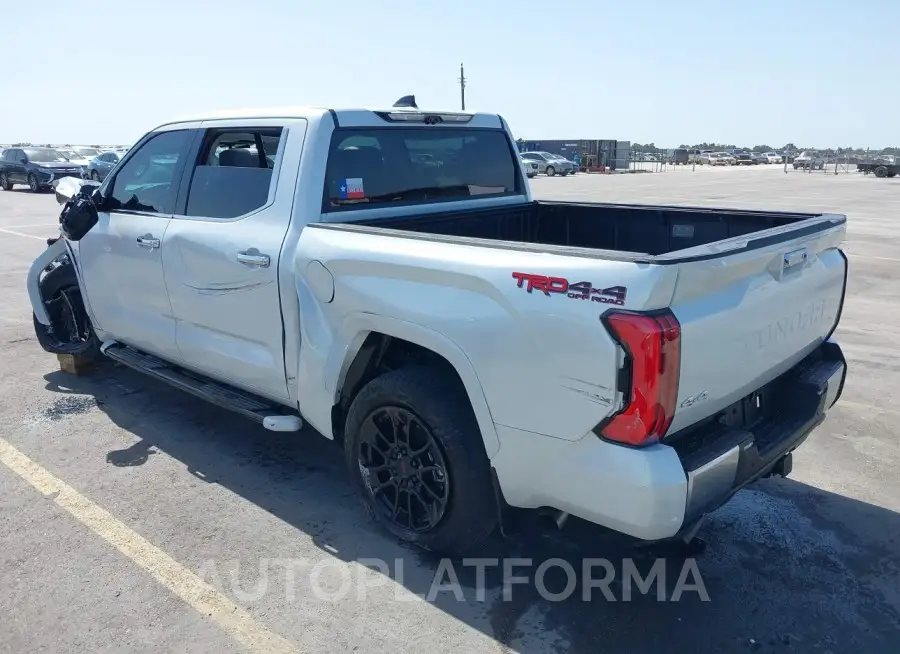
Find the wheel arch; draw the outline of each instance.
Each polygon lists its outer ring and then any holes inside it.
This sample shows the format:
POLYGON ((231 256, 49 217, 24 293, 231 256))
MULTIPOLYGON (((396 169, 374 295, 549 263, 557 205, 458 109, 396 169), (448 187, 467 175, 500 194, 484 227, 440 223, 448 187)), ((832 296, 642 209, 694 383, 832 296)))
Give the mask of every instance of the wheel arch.
POLYGON ((341 436, 349 404, 365 383, 384 371, 405 361, 427 362, 437 366, 446 366, 448 373, 455 375, 465 391, 479 427, 487 456, 491 459, 499 450, 500 444, 484 392, 473 365, 459 346, 446 336, 429 328, 403 321, 370 314, 357 314, 348 323, 353 326, 346 330, 345 347, 334 349, 325 371, 326 387, 332 395, 332 430, 336 438, 341 436))

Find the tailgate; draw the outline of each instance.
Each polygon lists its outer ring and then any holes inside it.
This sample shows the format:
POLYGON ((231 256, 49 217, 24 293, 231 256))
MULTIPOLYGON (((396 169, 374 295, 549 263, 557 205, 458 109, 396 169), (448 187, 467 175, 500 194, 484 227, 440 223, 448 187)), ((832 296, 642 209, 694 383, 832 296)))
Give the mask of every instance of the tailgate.
POLYGON ((788 370, 827 338, 837 325, 844 298, 848 260, 838 248, 847 231, 844 216, 826 216, 755 234, 757 238, 734 239, 672 254, 683 257, 678 266, 677 282, 670 305, 681 326, 681 363, 675 417, 667 433, 672 434, 721 410, 788 370))

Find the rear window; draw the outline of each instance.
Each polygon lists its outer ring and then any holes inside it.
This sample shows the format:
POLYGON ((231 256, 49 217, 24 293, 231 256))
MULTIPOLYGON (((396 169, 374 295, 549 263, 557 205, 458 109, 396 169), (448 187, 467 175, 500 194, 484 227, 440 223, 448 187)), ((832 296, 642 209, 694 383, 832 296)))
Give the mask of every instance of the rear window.
POLYGON ((372 207, 395 203, 414 204, 467 198, 508 195, 520 192, 519 161, 503 130, 496 130, 418 127, 393 127, 370 129, 338 129, 332 137, 327 167, 324 206, 325 211, 372 207))

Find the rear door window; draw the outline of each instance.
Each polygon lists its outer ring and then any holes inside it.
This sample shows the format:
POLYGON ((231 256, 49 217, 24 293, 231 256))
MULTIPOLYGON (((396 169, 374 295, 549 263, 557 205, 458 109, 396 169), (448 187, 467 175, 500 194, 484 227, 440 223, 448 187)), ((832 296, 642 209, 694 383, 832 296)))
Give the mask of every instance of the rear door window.
POLYGON ((207 130, 191 179, 185 212, 186 216, 220 219, 233 219, 259 209, 268 203, 275 160, 282 134, 282 127, 269 128, 242 128, 214 130, 207 130))
POLYGON ((328 158, 324 199, 324 211, 368 208, 396 203, 411 204, 515 194, 521 192, 518 156, 503 130, 453 128, 411 127, 368 128, 341 128, 333 134, 328 158))

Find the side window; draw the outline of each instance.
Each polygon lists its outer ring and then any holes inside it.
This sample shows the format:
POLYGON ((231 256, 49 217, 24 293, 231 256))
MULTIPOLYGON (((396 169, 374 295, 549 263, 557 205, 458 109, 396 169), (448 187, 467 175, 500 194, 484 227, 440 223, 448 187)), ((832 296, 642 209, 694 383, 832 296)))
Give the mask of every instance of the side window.
POLYGON ((191 142, 191 132, 187 130, 178 130, 158 133, 143 144, 117 172, 111 184, 108 202, 109 210, 141 211, 159 213, 173 213, 181 165, 191 142))
POLYGON ((191 178, 184 215, 217 219, 232 219, 246 214, 267 205, 275 160, 283 130, 279 127, 271 128, 252 128, 225 130, 207 130, 191 178))

